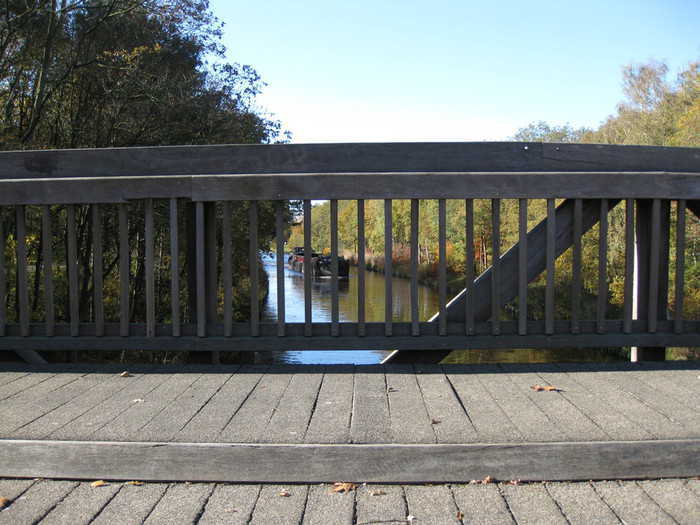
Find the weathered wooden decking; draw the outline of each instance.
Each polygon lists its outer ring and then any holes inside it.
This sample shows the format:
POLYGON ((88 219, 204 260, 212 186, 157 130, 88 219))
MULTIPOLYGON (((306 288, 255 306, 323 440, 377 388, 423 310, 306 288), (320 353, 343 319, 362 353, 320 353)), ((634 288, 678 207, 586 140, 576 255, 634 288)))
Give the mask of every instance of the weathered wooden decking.
POLYGON ((676 477, 700 475, 700 362, 642 364, 451 366, 430 365, 369 367, 335 366, 328 367, 260 366, 224 367, 130 367, 127 378, 120 374, 123 368, 76 365, 57 368, 6 367, 0 374, 0 476, 35 477, 260 482, 327 482, 340 479, 377 482, 462 482, 490 475, 500 479, 569 480, 676 477), (533 391, 532 385, 558 386, 559 392, 533 391))
POLYGON ((0 524, 22 525, 27 524, 126 524, 211 525, 215 524, 292 525, 411 524, 415 525, 498 524, 505 525, 543 523, 558 525, 620 524, 696 524, 700 515, 700 480, 668 480, 616 482, 538 483, 513 486, 508 484, 415 486, 411 485, 366 485, 348 493, 333 493, 330 485, 253 485, 161 483, 149 483, 139 486, 115 483, 94 489, 88 482, 32 480, 0 480, 0 494, 13 501, 0 515, 0 524))

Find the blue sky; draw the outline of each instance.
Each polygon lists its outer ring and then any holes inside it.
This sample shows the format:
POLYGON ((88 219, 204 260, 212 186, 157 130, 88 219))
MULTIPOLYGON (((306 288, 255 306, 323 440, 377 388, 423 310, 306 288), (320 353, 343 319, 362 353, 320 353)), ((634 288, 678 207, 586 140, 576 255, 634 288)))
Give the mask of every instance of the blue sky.
POLYGON ((252 65, 268 84, 257 103, 283 123, 294 135, 293 142, 505 140, 521 127, 535 120, 578 126, 597 126, 622 98, 621 69, 626 64, 654 59, 668 61, 672 77, 692 60, 700 60, 700 0, 526 1, 469 1, 357 0, 353 2, 317 1, 282 1, 236 2, 229 0, 211 0, 212 11, 225 23, 224 38, 229 60, 252 65))

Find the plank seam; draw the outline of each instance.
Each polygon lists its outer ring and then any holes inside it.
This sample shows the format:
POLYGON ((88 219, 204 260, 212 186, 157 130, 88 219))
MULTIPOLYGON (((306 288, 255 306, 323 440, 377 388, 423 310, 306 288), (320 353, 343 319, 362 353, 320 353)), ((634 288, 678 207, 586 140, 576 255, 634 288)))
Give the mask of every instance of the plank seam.
POLYGON ((200 405, 200 406, 175 433, 176 434, 180 432, 194 419, 225 386, 231 379, 235 373, 238 369, 230 374, 228 378, 208 397, 204 403, 200 405))

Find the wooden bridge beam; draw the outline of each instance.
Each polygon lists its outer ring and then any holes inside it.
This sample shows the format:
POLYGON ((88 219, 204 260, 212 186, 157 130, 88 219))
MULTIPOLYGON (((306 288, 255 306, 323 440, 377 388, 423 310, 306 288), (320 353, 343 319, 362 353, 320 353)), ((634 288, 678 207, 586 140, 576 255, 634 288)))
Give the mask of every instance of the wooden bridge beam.
MULTIPOLYGON (((649 332, 655 330, 656 319, 667 319, 668 305, 670 234, 670 200, 658 201, 654 210, 655 200, 636 200, 636 255, 634 297, 635 319, 647 319, 649 332)), ((632 361, 665 361, 665 347, 632 347, 632 361)))
MULTIPOLYGON (((499 304, 504 305, 513 300, 518 294, 519 243, 515 243, 499 260, 499 304)), ((546 268, 547 219, 545 218, 527 234, 528 257, 527 268, 527 281, 530 282, 537 278, 546 268)), ((574 242, 573 230, 575 199, 567 199, 557 207, 555 214, 555 257, 561 256, 574 242)), ((493 270, 490 266, 474 281, 474 316, 476 322, 482 322, 491 318, 491 309, 492 303, 491 290, 493 270)), ((410 352, 395 351, 383 361, 394 363, 439 362, 448 355, 450 351, 410 352)), ((582 235, 600 221, 600 200, 583 200, 582 235)), ((447 304, 447 321, 463 322, 465 316, 466 290, 463 290, 447 304)), ((608 211, 617 205, 621 200, 611 198, 608 202, 608 211)), ((430 322, 438 322, 439 314, 432 317, 430 322)))

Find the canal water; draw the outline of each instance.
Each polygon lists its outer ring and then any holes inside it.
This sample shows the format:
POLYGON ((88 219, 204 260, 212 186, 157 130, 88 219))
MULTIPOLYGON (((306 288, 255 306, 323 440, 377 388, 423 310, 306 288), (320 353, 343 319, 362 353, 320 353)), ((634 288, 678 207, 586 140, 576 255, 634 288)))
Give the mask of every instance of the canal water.
MULTIPOLYGON (((329 351, 286 351, 274 355, 275 362, 314 364, 336 364, 341 363, 364 364, 377 364, 390 352, 373 350, 329 351)), ((302 273, 293 271, 285 266, 285 313, 287 322, 304 322, 304 278, 302 273)), ((384 322, 385 294, 384 274, 366 271, 366 293, 365 316, 367 322, 384 322)), ((357 297, 357 268, 351 266, 349 280, 339 280, 339 321, 357 322, 358 318, 357 297)), ((331 279, 314 279, 312 283, 313 322, 331 322, 331 279)), ((393 321, 410 321, 410 280, 393 277, 393 321)), ((263 319, 268 322, 277 321, 277 282, 275 257, 263 257, 264 268, 269 278, 269 292, 263 312, 263 319)), ((435 291, 425 286, 419 285, 419 315, 421 320, 428 320, 438 310, 438 297, 435 291)))
MULTIPOLYGON (((535 362, 606 361, 625 359, 620 351, 567 349, 505 349, 482 351, 455 351, 448 356, 445 362, 460 363, 535 362)), ((390 352, 373 350, 329 351, 320 351, 287 351, 273 353, 272 361, 278 363, 329 364, 377 364, 390 352)), ((285 312, 287 322, 304 322, 304 281, 303 274, 290 270, 285 265, 285 312)), ((385 294, 384 274, 366 271, 366 321, 371 322, 384 322, 385 294)), ((339 321, 357 322, 357 267, 351 267, 349 280, 339 280, 339 321)), ((331 279, 317 279, 312 281, 313 322, 331 322, 331 279)), ((393 321, 410 321, 410 280, 392 276, 393 304, 393 321)), ((263 320, 274 323, 277 319, 277 288, 276 265, 274 256, 264 256, 263 263, 269 279, 269 292, 263 312, 263 320)), ((426 321, 438 311, 438 293, 429 287, 419 285, 419 314, 421 321, 426 321)))

